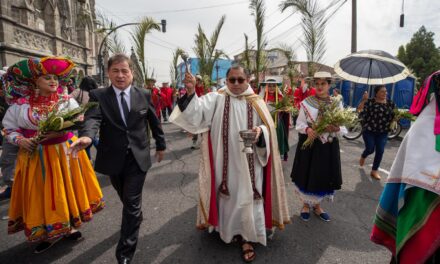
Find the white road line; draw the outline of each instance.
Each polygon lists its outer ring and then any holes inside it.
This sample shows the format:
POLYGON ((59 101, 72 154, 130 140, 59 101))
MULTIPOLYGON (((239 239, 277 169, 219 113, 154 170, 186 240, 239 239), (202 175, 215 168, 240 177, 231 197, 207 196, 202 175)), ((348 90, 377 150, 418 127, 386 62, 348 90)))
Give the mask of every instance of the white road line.
MULTIPOLYGON (((379 171, 386 173, 388 176, 390 173, 390 172, 384 169, 380 168, 379 167, 379 171)), ((372 167, 372 164, 367 165, 370 167, 372 167)))

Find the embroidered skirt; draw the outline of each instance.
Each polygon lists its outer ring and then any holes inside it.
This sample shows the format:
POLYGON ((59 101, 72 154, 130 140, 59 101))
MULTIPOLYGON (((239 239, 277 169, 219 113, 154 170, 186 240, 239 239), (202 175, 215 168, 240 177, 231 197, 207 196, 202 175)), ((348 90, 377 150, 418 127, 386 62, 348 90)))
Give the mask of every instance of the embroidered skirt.
POLYGON ((299 133, 299 138, 292 170, 291 175, 292 180, 296 187, 296 191, 300 196, 301 200, 306 203, 313 204, 319 203, 322 199, 327 198, 332 199, 335 190, 340 190, 342 183, 340 153, 339 142, 337 138, 334 138, 333 142, 323 144, 320 140, 316 139, 313 144, 313 145, 305 149, 301 149, 302 144, 306 141, 307 135, 299 133))
MULTIPOLYGON (((49 145, 39 145, 33 153, 20 149, 18 154, 10 204, 8 230, 9 234, 15 233, 24 230, 26 236, 29 241, 39 241, 53 238, 68 234, 73 227, 78 228, 82 223, 92 220, 92 214, 104 208, 103 196, 93 168, 84 150, 80 151, 77 159, 71 158, 67 153, 67 149, 72 141, 70 140, 59 144, 49 145)), ((75 136, 72 140, 76 140, 75 136)))

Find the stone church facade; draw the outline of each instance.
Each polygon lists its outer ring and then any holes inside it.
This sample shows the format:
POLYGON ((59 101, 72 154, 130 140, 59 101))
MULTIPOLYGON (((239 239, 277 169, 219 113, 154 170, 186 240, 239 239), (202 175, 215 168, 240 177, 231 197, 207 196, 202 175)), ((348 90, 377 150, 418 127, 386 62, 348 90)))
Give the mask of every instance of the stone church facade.
POLYGON ((0 0, 0 68, 14 63, 21 59, 32 57, 55 56, 68 56, 75 62, 77 66, 75 70, 78 79, 86 75, 98 75, 97 58, 98 49, 101 40, 101 36, 95 33, 97 26, 95 12, 95 0, 0 0))

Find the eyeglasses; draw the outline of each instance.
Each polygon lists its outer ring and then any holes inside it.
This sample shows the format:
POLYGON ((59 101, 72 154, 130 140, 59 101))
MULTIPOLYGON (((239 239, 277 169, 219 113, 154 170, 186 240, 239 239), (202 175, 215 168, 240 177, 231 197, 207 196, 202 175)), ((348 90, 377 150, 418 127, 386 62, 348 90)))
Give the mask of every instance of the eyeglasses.
POLYGON ((228 81, 233 84, 237 83, 236 82, 237 80, 239 84, 243 84, 244 83, 246 79, 242 78, 238 78, 230 77, 232 78, 228 78, 228 81))

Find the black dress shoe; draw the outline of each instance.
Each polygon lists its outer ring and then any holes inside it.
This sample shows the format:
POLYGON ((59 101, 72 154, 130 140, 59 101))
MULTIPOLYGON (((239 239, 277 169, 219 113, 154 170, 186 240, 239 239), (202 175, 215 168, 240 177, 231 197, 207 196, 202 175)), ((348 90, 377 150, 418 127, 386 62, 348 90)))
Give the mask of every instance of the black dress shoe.
POLYGON ((123 257, 118 259, 118 264, 130 264, 131 262, 132 261, 128 258, 123 257))

